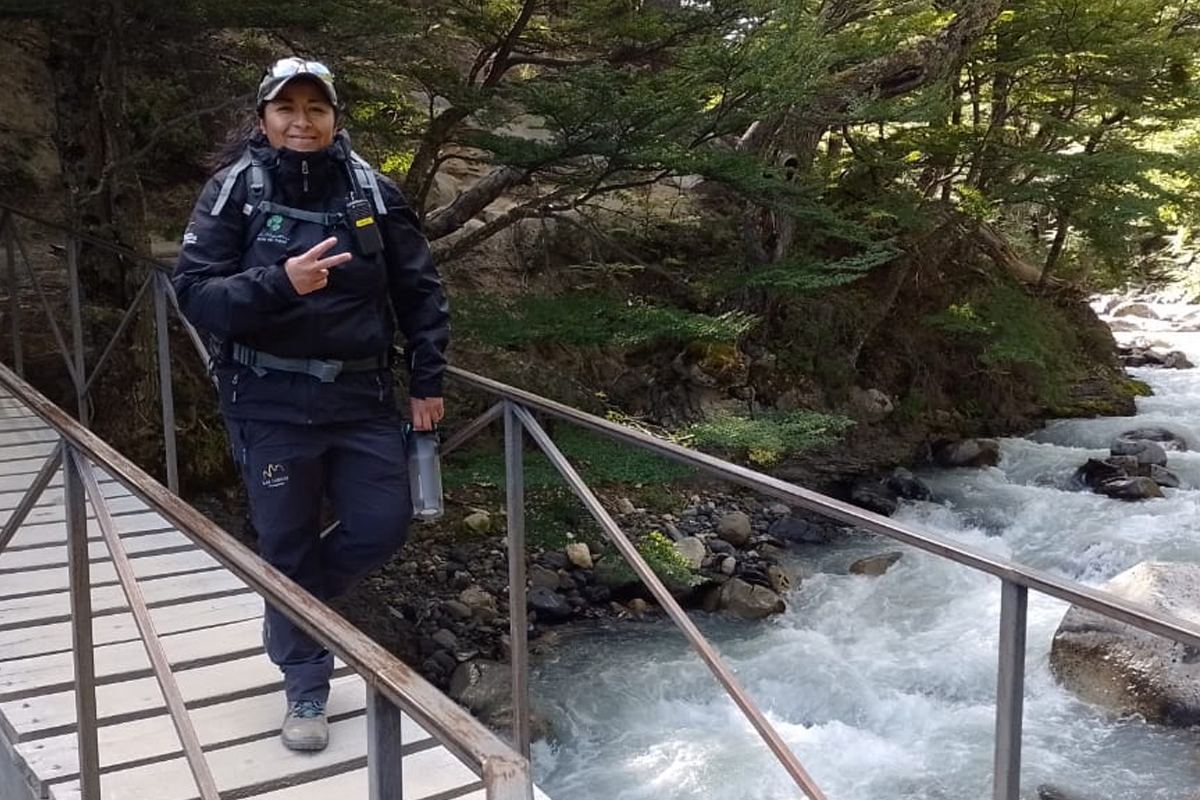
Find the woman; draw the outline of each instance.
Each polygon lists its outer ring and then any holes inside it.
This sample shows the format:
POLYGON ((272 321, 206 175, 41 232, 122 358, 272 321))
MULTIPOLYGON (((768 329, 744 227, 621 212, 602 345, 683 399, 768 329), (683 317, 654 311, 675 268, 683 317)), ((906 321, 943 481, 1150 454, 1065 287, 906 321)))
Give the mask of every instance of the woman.
MULTIPOLYGON (((386 561, 405 540, 412 512, 406 473, 404 438, 393 395, 390 357, 396 325, 405 335, 413 427, 428 430, 443 417, 442 382, 448 333, 448 303, 417 219, 395 185, 353 155, 341 119, 332 73, 320 63, 290 57, 273 64, 259 86, 255 127, 204 189, 192 214, 173 279, 180 305, 193 324, 213 337, 213 368, 219 383, 221 409, 247 490, 262 557, 316 596, 326 600, 344 593, 354 581, 386 561), (321 538, 321 503, 327 496, 340 524, 321 538)), ((283 674, 287 704, 281 732, 282 743, 294 750, 320 750, 328 744, 326 706, 333 656, 269 605, 264 618, 264 646, 283 674)))

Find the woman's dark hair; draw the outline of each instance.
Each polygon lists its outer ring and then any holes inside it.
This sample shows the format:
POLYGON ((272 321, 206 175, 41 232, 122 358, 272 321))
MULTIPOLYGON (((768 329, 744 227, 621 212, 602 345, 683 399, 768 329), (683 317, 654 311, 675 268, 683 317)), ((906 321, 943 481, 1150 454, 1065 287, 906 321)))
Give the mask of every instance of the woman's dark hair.
POLYGON ((239 159, 249 145, 260 133, 260 117, 255 113, 251 112, 236 126, 229 132, 223 144, 205 159, 205 166, 214 173, 231 165, 239 159))

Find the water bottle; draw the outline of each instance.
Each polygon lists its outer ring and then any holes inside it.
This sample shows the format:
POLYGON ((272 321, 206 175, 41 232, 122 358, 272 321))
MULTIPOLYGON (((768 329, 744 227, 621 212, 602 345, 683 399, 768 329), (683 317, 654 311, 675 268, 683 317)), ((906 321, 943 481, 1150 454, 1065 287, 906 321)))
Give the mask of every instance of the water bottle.
POLYGON ((408 435, 408 445, 407 449, 408 471, 414 518, 419 521, 430 521, 440 518, 444 511, 438 436, 435 431, 421 431, 413 430, 410 425, 408 435))

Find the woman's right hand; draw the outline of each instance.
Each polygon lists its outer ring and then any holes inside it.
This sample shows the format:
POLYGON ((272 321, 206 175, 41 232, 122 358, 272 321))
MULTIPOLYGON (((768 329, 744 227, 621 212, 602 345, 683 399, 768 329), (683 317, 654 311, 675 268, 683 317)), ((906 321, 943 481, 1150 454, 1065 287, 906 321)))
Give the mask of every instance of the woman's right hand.
POLYGON ((294 288, 299 295, 305 295, 325 287, 328 283, 330 269, 351 260, 352 254, 348 252, 339 253, 325 258, 321 257, 338 243, 337 237, 329 237, 303 254, 289 258, 285 263, 285 271, 294 288))

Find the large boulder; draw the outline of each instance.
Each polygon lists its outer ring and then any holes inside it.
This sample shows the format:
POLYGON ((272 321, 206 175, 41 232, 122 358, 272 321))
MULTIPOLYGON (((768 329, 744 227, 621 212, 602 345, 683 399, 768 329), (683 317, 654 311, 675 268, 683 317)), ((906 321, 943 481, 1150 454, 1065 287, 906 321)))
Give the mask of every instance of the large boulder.
POLYGON ((750 620, 762 619, 775 613, 784 612, 786 605, 776 592, 764 586, 752 585, 739 578, 733 578, 721 585, 718 607, 740 618, 750 620))
POLYGON ((1135 456, 1114 456, 1104 460, 1090 459, 1076 471, 1074 478, 1075 485, 1081 485, 1112 498, 1132 501, 1164 497, 1160 486, 1179 486, 1178 478, 1164 468, 1156 465, 1140 464, 1135 456))
MULTIPOLYGON (((1059 681, 1082 699, 1123 715, 1139 714, 1149 721, 1183 728, 1200 724, 1200 651, 1072 605, 1064 617, 1054 637, 1050 657, 1051 666, 1059 681)), ((1122 598, 1200 625, 1200 564, 1143 562, 1109 580, 1101 588, 1122 598)))

